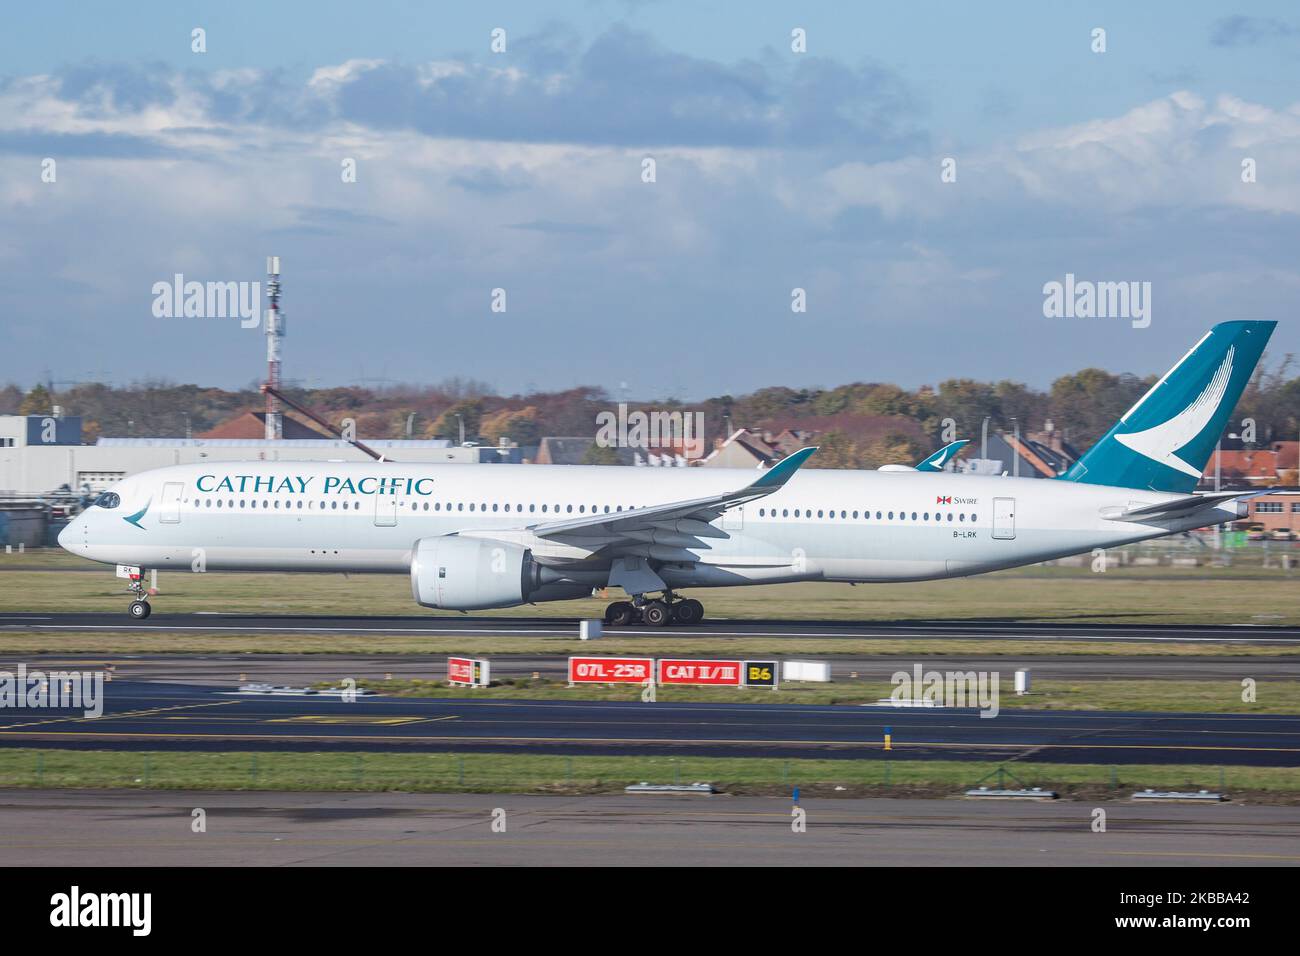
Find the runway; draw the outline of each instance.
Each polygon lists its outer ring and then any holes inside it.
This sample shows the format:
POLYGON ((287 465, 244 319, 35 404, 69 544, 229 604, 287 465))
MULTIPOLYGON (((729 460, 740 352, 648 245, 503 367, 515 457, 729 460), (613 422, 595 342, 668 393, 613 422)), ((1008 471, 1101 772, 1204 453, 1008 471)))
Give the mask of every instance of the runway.
MULTIPOLYGON (((1300 628, 1262 624, 1214 625, 1098 624, 1070 622, 1052 623, 989 620, 947 621, 739 620, 709 621, 697 627, 658 628, 638 626, 609 630, 610 635, 633 637, 715 638, 726 637, 798 639, 975 640, 1195 643, 1286 646, 1300 644, 1300 628)), ((177 614, 157 611, 145 621, 133 621, 124 614, 32 612, 0 612, 0 631, 27 632, 116 632, 335 634, 462 636, 577 636, 578 619, 544 617, 407 615, 350 617, 298 615, 177 614)))
MULTIPOLYGON (((208 654, 116 655, 95 659, 82 655, 29 654, 0 656, 0 671, 15 672, 20 663, 47 670, 113 667, 114 679, 172 682, 232 689, 243 683, 254 682, 301 686, 350 678, 357 680, 445 679, 447 654, 208 654)), ((1300 679, 1300 655, 1208 656, 1175 656, 1035 655, 1017 658, 925 654, 926 669, 966 671, 997 671, 1004 674, 1023 666, 1030 668, 1035 680, 1227 680, 1238 682, 1247 676, 1260 682, 1300 679)), ((534 674, 553 680, 567 679, 567 655, 496 654, 467 640, 466 649, 489 656, 494 679, 529 678, 534 674)), ((892 655, 818 655, 818 659, 830 661, 836 682, 888 681, 897 670, 910 668, 913 659, 892 655)), ((778 659, 797 655, 781 654, 778 659)))
POLYGON ((937 759, 1120 764, 1149 763, 1300 767, 1300 716, 1034 711, 1006 708, 990 720, 969 709, 914 709, 780 704, 664 703, 474 699, 359 698, 352 703, 326 696, 252 696, 188 685, 115 680, 105 685, 104 716, 90 719, 68 711, 5 709, 0 727, 0 746, 261 751, 461 751, 584 754, 799 757, 887 760, 937 759), (882 744, 886 726, 892 729, 893 751, 884 751, 882 744))
POLYGON ((1292 807, 1231 805, 1146 807, 1123 801, 993 804, 947 800, 803 799, 807 831, 793 832, 789 799, 751 797, 464 795, 393 793, 312 793, 121 791, 10 791, 0 794, 0 866, 292 866, 587 865, 612 866, 806 865, 1173 866, 1293 866, 1300 862, 1300 823, 1292 807), (1090 830, 1095 806, 1106 810, 1108 826, 1103 834, 1090 830), (191 827, 195 807, 205 813, 205 831, 196 834, 191 827), (494 809, 507 829, 493 832, 494 809))

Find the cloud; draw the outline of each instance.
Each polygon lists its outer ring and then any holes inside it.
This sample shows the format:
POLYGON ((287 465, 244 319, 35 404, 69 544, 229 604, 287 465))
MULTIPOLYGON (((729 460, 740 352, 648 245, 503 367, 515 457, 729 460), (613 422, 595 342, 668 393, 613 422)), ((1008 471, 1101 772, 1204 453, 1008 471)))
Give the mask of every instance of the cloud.
MULTIPOLYGON (((571 30, 552 23, 532 36, 512 40, 509 55, 413 63, 361 58, 315 68, 305 82, 295 84, 281 71, 242 70, 178 72, 159 64, 133 66, 92 61, 62 69, 33 90, 52 111, 45 118, 87 124, 189 115, 190 122, 274 124, 286 129, 315 130, 335 122, 376 130, 411 130, 430 137, 651 148, 667 146, 765 148, 811 148, 838 145, 872 153, 898 153, 924 140, 913 121, 918 106, 900 76, 870 60, 851 66, 818 57, 766 54, 762 59, 725 63, 671 51, 646 34, 624 26, 612 27, 582 48, 571 30)), ((22 79, 0 85, 0 93, 24 93, 22 79)))
MULTIPOLYGON (((568 386, 573 375, 609 368, 610 337, 639 330, 661 342, 727 341, 727 362, 709 348, 676 347, 673 360, 618 366, 637 390, 741 390, 775 381, 829 383, 873 376, 922 382, 934 369, 1006 378, 1021 361, 1041 370, 1041 284, 1071 271, 1085 278, 1158 279, 1159 321, 1199 327, 1246 305, 1261 318, 1293 305, 1294 282, 1282 282, 1300 233, 1300 105, 1277 109, 1228 95, 1208 98, 1177 91, 1086 122, 1032 130, 979 148, 933 147, 907 84, 879 65, 770 54, 727 64, 667 50, 638 31, 618 27, 584 45, 548 26, 533 44, 511 37, 512 54, 405 64, 373 59, 318 65, 298 75, 282 70, 170 71, 97 63, 0 82, 0 307, 17 343, 14 367, 43 367, 47 315, 61 315, 61 364, 134 369, 153 282, 179 272, 199 280, 258 279, 263 254, 285 257, 290 374, 347 382, 367 348, 390 350, 393 376, 438 379, 488 355, 496 381, 568 386), (43 185, 36 157, 76 158, 43 185), (791 324, 790 289, 807 288, 811 311, 791 324), (506 287, 510 311, 491 314, 488 293, 506 287), (940 159, 957 159, 958 182, 940 182, 940 159), (1242 158, 1258 161, 1259 182, 1241 183, 1242 158), (340 159, 356 159, 356 183, 340 179, 340 159), (657 160, 657 182, 640 179, 646 153, 657 160), (876 366, 887 327, 890 366, 876 366)), ((144 325, 153 355, 177 378, 242 383, 257 372, 259 343, 227 323, 144 325)), ((1069 337, 1109 333, 1061 327, 1063 361, 1108 361, 1069 337)))
POLYGON ((1288 37, 1296 35, 1300 29, 1276 18, 1263 18, 1240 15, 1234 15, 1216 20, 1211 28, 1210 41, 1214 47, 1241 47, 1254 46, 1271 39, 1288 37))
POLYGON ((75 133, 53 132, 37 129, 11 129, 0 131, 0 152, 30 156, 116 159, 131 158, 137 159, 173 157, 181 155, 178 151, 150 137, 122 133, 100 132, 75 133))

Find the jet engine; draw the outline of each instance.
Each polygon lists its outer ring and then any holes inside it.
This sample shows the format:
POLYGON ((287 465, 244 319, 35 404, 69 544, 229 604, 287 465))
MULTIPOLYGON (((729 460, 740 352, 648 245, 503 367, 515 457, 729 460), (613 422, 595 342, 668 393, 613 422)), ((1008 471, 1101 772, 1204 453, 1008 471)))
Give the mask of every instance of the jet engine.
POLYGON ((608 572, 571 575, 538 564, 530 550, 515 544, 491 539, 451 535, 421 539, 415 543, 410 570, 413 597, 421 606, 450 610, 477 610, 509 607, 527 603, 574 599, 590 596, 593 586, 603 586, 608 572))
POLYGON ((486 539, 451 536, 419 539, 414 547, 410 571, 413 596, 421 606, 452 610, 475 610, 515 606, 526 602, 531 594, 540 587, 540 568, 533 559, 530 551, 513 544, 486 539))

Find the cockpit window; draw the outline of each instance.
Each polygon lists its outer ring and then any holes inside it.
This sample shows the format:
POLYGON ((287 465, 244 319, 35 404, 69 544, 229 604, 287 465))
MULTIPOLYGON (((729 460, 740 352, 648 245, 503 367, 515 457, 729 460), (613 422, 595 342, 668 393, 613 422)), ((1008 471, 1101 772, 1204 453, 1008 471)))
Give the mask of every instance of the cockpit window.
POLYGON ((93 505, 106 509, 112 509, 117 507, 120 503, 120 497, 117 493, 111 492, 104 492, 94 500, 93 505))

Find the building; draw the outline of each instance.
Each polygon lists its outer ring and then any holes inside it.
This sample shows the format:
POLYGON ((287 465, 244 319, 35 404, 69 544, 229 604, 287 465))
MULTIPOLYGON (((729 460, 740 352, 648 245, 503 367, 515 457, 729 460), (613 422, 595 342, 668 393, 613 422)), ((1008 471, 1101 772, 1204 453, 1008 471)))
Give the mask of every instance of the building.
POLYGON ((995 475, 1005 474, 1023 477, 1054 478, 1068 470, 1079 457, 1079 453, 1054 430, 1050 422, 1042 432, 1027 432, 1018 437, 1011 433, 999 431, 988 436, 986 457, 981 457, 980 439, 976 439, 966 449, 967 457, 957 462, 957 470, 967 473, 995 475))
MULTIPOLYGON (((202 439, 265 439, 267 413, 250 411, 223 422, 212 429, 195 436, 202 439)), ((293 440, 312 439, 330 439, 334 437, 323 431, 311 427, 288 415, 280 415, 280 426, 283 439, 293 440)))
MULTIPOLYGON (((758 435, 744 428, 737 430, 725 439, 717 441, 714 450, 702 460, 702 465, 710 467, 735 468, 764 468, 769 467, 786 454, 758 435)), ((800 440, 792 434, 788 436, 791 440, 800 440)))
POLYGON ((1201 488, 1214 488, 1216 477, 1224 488, 1248 487, 1270 487, 1280 484, 1296 484, 1300 477, 1297 473, 1297 459, 1300 454, 1300 441, 1277 441, 1264 448, 1219 449, 1212 455, 1201 482, 1201 488))
POLYGON ((549 436, 542 438, 532 459, 533 464, 562 465, 590 464, 595 461, 612 465, 661 467, 683 467, 696 463, 688 458, 688 450, 681 443, 662 447, 645 448, 622 446, 603 446, 598 454, 593 450, 597 448, 596 437, 570 436, 549 436))
MULTIPOLYGON (((345 440, 332 438, 309 438, 274 440, 259 438, 100 438, 95 445, 81 445, 81 419, 50 416, 0 416, 0 496, 49 496, 62 490, 75 496, 98 492, 128 475, 158 467, 209 461, 240 461, 244 460, 369 461, 370 457, 345 440)), ((494 446, 459 448, 444 439, 373 439, 365 443, 391 460, 425 462, 520 461, 518 448, 494 446)))
POLYGON ((1271 535, 1277 532, 1289 532, 1292 537, 1300 536, 1300 491, 1289 490, 1251 498, 1247 500, 1249 511, 1248 517, 1233 523, 1233 527, 1240 530, 1251 528, 1261 528, 1267 534, 1271 535))

